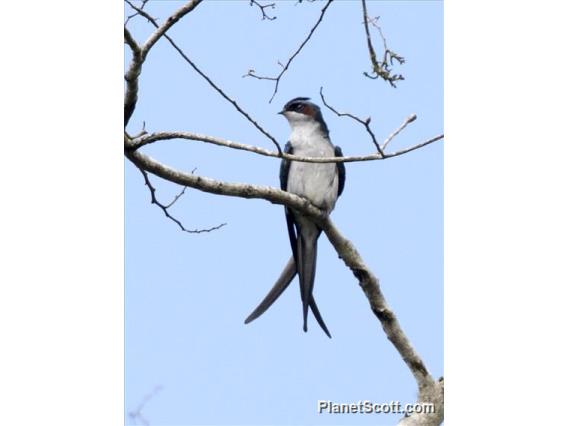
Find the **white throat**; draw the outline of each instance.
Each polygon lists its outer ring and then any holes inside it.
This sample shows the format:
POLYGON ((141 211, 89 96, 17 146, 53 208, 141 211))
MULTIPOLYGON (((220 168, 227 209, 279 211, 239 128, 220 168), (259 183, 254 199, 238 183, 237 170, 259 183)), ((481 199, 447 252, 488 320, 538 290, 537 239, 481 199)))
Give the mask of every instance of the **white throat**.
POLYGON ((290 142, 295 149, 309 149, 309 147, 316 147, 313 145, 330 145, 327 137, 322 130, 320 124, 314 120, 290 120, 291 131, 290 142))

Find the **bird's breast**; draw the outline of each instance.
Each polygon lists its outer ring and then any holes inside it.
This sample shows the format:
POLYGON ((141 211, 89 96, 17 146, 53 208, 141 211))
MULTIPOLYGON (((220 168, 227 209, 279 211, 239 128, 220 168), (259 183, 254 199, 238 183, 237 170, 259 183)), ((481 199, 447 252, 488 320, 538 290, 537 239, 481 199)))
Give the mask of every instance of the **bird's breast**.
MULTIPOLYGON (((287 185, 288 191, 309 199, 312 203, 329 212, 333 209, 337 198, 338 188, 338 184, 337 167, 335 163, 314 163, 291 161, 287 185)), ((322 137, 320 138, 291 139, 290 141, 294 149, 294 155, 308 157, 334 157, 334 149, 330 142, 326 139, 322 137)))

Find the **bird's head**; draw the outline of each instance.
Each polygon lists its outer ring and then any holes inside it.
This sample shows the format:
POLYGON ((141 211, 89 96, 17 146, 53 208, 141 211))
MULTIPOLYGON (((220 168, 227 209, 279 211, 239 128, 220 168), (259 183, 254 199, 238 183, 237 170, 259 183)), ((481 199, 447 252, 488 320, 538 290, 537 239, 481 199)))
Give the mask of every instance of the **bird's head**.
POLYGON ((328 130, 324 120, 319 106, 313 103, 306 97, 298 97, 287 102, 279 113, 285 116, 292 128, 303 125, 315 124, 319 124, 323 132, 327 134, 328 130))

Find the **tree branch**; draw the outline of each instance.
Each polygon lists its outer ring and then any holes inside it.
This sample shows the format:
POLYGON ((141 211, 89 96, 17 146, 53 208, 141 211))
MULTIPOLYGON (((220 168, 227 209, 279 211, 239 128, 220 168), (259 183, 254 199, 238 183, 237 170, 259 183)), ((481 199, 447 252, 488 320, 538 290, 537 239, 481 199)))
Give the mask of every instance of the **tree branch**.
POLYGON ((125 75, 126 89, 124 103, 124 126, 126 126, 136 106, 138 90, 138 80, 144 60, 141 53, 141 49, 125 26, 124 31, 125 41, 131 49, 133 55, 128 69, 125 75))
POLYGON ((351 270, 357 279, 370 304, 371 309, 382 325, 387 336, 396 348, 411 371, 420 387, 424 386, 431 378, 424 364, 404 334, 393 312, 388 306, 379 286, 379 280, 366 265, 354 245, 341 234, 328 216, 321 224, 323 230, 343 261, 351 270))
POLYGON ((146 418, 142 415, 142 411, 148 402, 158 394, 163 388, 160 384, 152 390, 152 392, 144 396, 144 397, 136 409, 128 413, 131 420, 135 422, 139 421, 145 426, 149 426, 150 424, 146 418))
MULTIPOLYGON (((315 163, 339 163, 383 160, 399 156, 423 147, 444 138, 443 134, 434 137, 410 147, 391 153, 377 153, 361 156, 331 157, 308 157, 293 155, 285 153, 281 154, 258 147, 211 136, 189 132, 174 131, 172 132, 159 132, 146 134, 139 138, 131 139, 125 138, 125 151, 134 151, 146 145, 163 140, 179 139, 199 141, 229 148, 251 152, 263 156, 278 158, 282 158, 295 161, 315 163)), ((389 141, 399 133, 401 129, 400 128, 392 134, 386 139, 389 141)), ((406 119, 405 123, 407 124, 410 117, 406 119)))
POLYGON ((274 9, 275 7, 275 3, 266 4, 264 5, 260 4, 257 0, 250 0, 250 6, 256 5, 260 10, 262 14, 262 20, 275 20, 277 16, 270 17, 265 11, 266 8, 270 8, 274 9))
MULTIPOLYGON (((182 57, 201 77, 205 79, 212 88, 216 91, 226 100, 233 105, 238 112, 242 115, 273 143, 276 147, 279 153, 281 154, 282 150, 277 140, 263 128, 245 111, 239 105, 235 100, 231 98, 202 71, 183 51, 164 31, 162 34, 174 48, 182 57)), ((151 24, 158 29, 160 28, 155 19, 149 14, 133 5, 129 0, 125 0, 133 9, 139 12, 142 16, 146 17, 151 24)), ((157 30, 154 34, 155 34, 159 31, 157 30)), ((172 18, 170 17, 168 21, 172 18)))
POLYGON ((238 183, 228 183, 192 174, 184 173, 176 170, 155 160, 139 151, 125 151, 126 157, 134 163, 137 167, 171 182, 197 189, 206 192, 221 195, 245 198, 260 198, 278 204, 284 204, 302 211, 315 219, 323 219, 325 216, 321 210, 311 204, 308 200, 293 194, 275 188, 238 183))
POLYGON ((126 44, 128 44, 131 49, 134 56, 139 56, 141 52, 141 48, 140 47, 134 39, 130 32, 129 31, 125 26, 124 28, 124 35, 126 44))
POLYGON ((382 149, 370 127, 371 117, 369 117, 365 120, 362 119, 349 113, 341 113, 336 110, 327 103, 324 97, 323 92, 323 87, 320 87, 320 96, 325 106, 333 112, 339 117, 345 116, 349 117, 363 125, 371 137, 373 143, 377 149, 377 151, 383 158, 384 156, 383 149, 382 149))
POLYGON ((372 311, 379 320, 386 335, 398 352, 412 373, 417 383, 419 391, 419 403, 434 403, 434 413, 413 415, 403 418, 399 424, 408 426, 413 425, 439 425, 443 419, 443 381, 436 382, 428 372, 424 363, 404 333, 394 313, 388 305, 381 291, 378 279, 364 262, 361 256, 353 244, 343 236, 342 236, 329 217, 319 223, 340 257, 358 280, 360 286, 369 302, 372 311))
MULTIPOLYGON (((142 51, 144 59, 149 51, 160 38, 165 35, 168 30, 183 17, 195 9, 203 0, 192 0, 182 6, 175 12, 160 26, 156 25, 156 32, 152 33, 142 47, 142 51)), ((133 6, 131 2, 127 0, 130 6, 142 14, 142 10, 133 6)), ((145 17, 149 19, 149 15, 145 13, 145 17)), ((152 17, 151 21, 155 24, 155 20, 152 17)))
POLYGON ((416 114, 411 114, 410 116, 406 118, 399 128, 389 135, 383 144, 382 147, 383 151, 387 146, 390 141, 404 129, 407 125, 416 120, 417 117, 416 114))
POLYGON ((139 169, 143 176, 145 181, 146 185, 149 189, 151 197, 151 203, 157 205, 164 212, 165 216, 177 224, 182 231, 193 234, 206 233, 219 229, 226 225, 226 223, 221 224, 210 228, 202 229, 198 229, 190 230, 185 228, 181 222, 170 214, 168 210, 171 206, 173 206, 178 199, 184 194, 186 187, 184 186, 183 190, 178 194, 174 198, 169 204, 165 205, 158 201, 156 197, 156 190, 154 186, 150 182, 148 174, 144 169, 139 167, 139 169))
POLYGON ((396 87, 395 81, 404 80, 403 76, 399 74, 391 74, 390 64, 392 65, 394 59, 401 64, 405 62, 404 58, 389 49, 388 49, 385 38, 380 27, 376 24, 377 18, 373 21, 368 16, 366 4, 366 0, 362 0, 363 18, 363 22, 365 30, 368 49, 373 71, 376 75, 372 76, 366 72, 362 73, 367 77, 372 79, 376 79, 379 77, 388 82, 392 87, 396 87), (379 64, 375 50, 373 46, 369 29, 368 23, 370 22, 378 29, 383 41, 384 49, 384 54, 383 61, 379 64))
POLYGON ((398 426, 437 426, 441 424, 444 419, 444 380, 442 376, 438 381, 429 381, 424 387, 419 389, 418 403, 427 404, 433 404, 434 408, 434 413, 412 413, 411 415, 404 417, 399 421, 398 426))
MULTIPOLYGON (((124 23, 125 27, 127 25, 130 20, 131 19, 137 16, 141 16, 139 12, 135 12, 135 13, 128 16, 124 23)), ((141 3, 140 9, 144 9, 149 0, 142 0, 142 5, 141 3)))
MULTIPOLYGON (((133 56, 127 72, 125 78, 127 85, 124 104, 124 126, 126 127, 134 111, 137 102, 138 84, 138 80, 142 66, 148 53, 153 46, 165 33, 170 28, 184 16, 195 8, 203 0, 194 0, 187 3, 171 15, 161 27, 156 25, 157 29, 140 48, 132 36, 127 29, 125 23, 125 40, 132 50, 133 56)), ((138 14, 148 18, 150 16, 144 10, 133 5, 129 0, 125 0, 138 14)), ((145 3, 141 5, 144 7, 145 3)))
POLYGON ((294 59, 301 51, 310 39, 319 25, 322 21, 325 14, 328 8, 333 1, 334 0, 329 0, 326 4, 322 9, 319 18, 311 29, 308 35, 300 45, 299 47, 292 55, 284 65, 282 65, 282 69, 278 76, 274 77, 258 76, 255 72, 255 70, 250 70, 242 77, 252 77, 261 80, 268 80, 275 81, 274 89, 271 97, 268 103, 271 103, 277 93, 280 81, 285 72, 287 71, 291 63, 294 59))

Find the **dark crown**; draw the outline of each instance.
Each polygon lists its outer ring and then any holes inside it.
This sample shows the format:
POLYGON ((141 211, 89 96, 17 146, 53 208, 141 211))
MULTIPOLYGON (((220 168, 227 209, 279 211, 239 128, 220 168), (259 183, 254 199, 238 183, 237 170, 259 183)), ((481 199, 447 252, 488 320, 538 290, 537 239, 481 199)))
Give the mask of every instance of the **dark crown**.
POLYGON ((283 110, 303 114, 311 117, 320 124, 322 130, 325 134, 329 134, 329 131, 325 123, 319 106, 311 102, 309 97, 296 97, 289 101, 285 104, 283 110))
POLYGON ((303 106, 307 104, 313 105, 315 105, 308 101, 311 99, 307 97, 297 97, 287 102, 284 106, 284 110, 287 111, 295 111, 301 106, 303 106))

